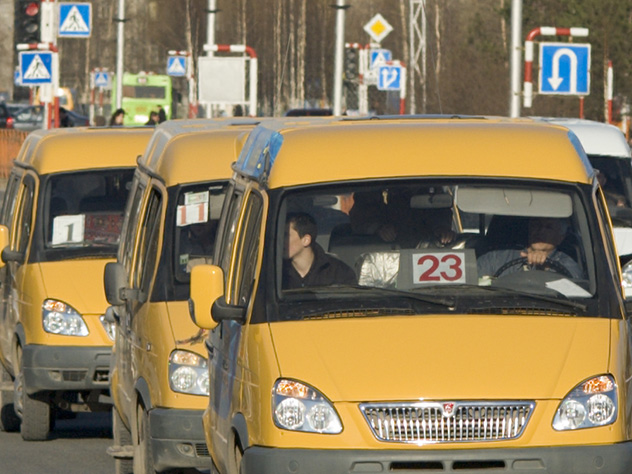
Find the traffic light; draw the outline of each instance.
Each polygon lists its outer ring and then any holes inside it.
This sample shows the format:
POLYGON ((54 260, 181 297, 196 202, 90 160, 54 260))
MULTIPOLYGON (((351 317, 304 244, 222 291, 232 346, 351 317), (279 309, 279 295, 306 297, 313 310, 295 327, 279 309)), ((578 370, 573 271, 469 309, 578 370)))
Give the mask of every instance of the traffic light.
POLYGON ((346 47, 344 57, 344 75, 346 80, 352 81, 358 78, 358 48, 354 47, 346 47))
POLYGON ((40 0, 17 0, 15 7, 15 44, 22 44, 36 43, 40 42, 40 18, 41 4, 40 0))

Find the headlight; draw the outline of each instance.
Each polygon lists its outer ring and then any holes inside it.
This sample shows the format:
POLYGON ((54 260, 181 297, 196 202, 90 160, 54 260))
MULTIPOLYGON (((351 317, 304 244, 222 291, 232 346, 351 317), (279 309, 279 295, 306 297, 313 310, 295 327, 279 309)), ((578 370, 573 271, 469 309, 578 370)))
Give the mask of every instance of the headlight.
POLYGON ((586 380, 573 389, 560 404, 553 421, 553 428, 558 431, 569 430, 602 426, 614 423, 617 416, 617 388, 613 377, 609 375, 603 375, 586 380))
POLYGON ((43 326, 45 331, 50 333, 62 335, 75 336, 86 336, 90 333, 81 315, 72 307, 60 301, 51 299, 46 299, 43 304, 42 309, 43 326))
POLYGON ((187 351, 177 350, 171 353, 169 363, 169 379, 171 391, 199 395, 209 395, 209 385, 208 364, 205 358, 195 353, 187 351))
POLYGON ((275 424, 280 428, 295 431, 335 434, 342 432, 342 425, 339 417, 332 404, 318 391, 302 383, 286 379, 279 379, 275 384, 272 396, 272 411, 275 424))
POLYGON ((107 334, 110 340, 113 341, 115 340, 116 332, 116 324, 112 322, 107 321, 104 314, 99 319, 107 334))

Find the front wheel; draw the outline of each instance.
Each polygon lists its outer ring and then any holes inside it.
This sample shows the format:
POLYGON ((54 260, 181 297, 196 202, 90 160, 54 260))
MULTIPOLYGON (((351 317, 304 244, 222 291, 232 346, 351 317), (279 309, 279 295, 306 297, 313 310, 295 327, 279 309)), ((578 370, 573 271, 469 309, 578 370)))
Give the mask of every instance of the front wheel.
POLYGON ((150 437, 149 420, 148 414, 142 405, 137 406, 137 434, 134 445, 134 459, 133 463, 134 469, 134 473, 139 474, 155 474, 156 472, 154 465, 153 454, 150 437))
MULTIPOLYGON (((14 408, 14 395, 13 391, 5 390, 0 390, 0 431, 9 432, 17 432, 20 428, 20 419, 17 415, 14 408)), ((11 376, 1 363, 0 365, 0 384, 9 384, 13 383, 11 376)))
MULTIPOLYGON (((125 426, 117 409, 113 406, 112 411, 112 420, 113 442, 114 446, 127 446, 132 445, 132 437, 129 429, 125 426)), ((121 459, 117 458, 115 461, 115 474, 133 474, 134 472, 133 459, 121 459)))
POLYGON ((25 387, 21 348, 17 348, 17 364, 19 368, 19 372, 15 379, 14 388, 15 411, 21 419, 20 431, 23 439, 26 441, 42 441, 47 439, 52 425, 50 403, 46 399, 35 396, 28 395, 25 387))

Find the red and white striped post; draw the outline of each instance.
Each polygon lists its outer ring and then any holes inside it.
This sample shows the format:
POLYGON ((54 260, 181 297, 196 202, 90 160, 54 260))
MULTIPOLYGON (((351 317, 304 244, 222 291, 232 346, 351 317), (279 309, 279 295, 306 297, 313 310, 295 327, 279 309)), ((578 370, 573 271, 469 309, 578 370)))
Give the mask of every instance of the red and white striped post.
POLYGON ((58 129, 60 125, 59 112, 59 97, 57 94, 59 87, 59 64, 58 49, 56 45, 52 43, 32 43, 28 44, 19 44, 15 46, 18 51, 36 50, 45 51, 52 51, 52 56, 51 73, 52 77, 51 84, 53 100, 52 105, 50 100, 43 101, 46 103, 45 109, 45 120, 46 128, 50 129, 52 124, 51 122, 52 112, 54 109, 54 127, 58 129))
POLYGON ((523 107, 528 108, 532 107, 533 93, 533 82, 532 78, 533 70, 534 46, 534 39, 538 36, 554 36, 587 37, 590 31, 586 28, 575 27, 567 28, 547 27, 545 26, 532 29, 528 34, 525 41, 525 62, 524 73, 523 96, 523 107))
POLYGON ((613 123, 613 70, 612 61, 610 60, 608 61, 607 72, 606 97, 607 111, 606 109, 607 114, 606 115, 607 123, 613 123))
POLYGON ((249 55, 250 61, 250 76, 249 80, 250 84, 249 95, 249 116, 257 116, 257 73, 258 75, 257 56, 255 51, 252 47, 245 45, 231 45, 213 44, 211 45, 204 45, 204 50, 214 52, 244 53, 249 55))
POLYGON ((188 99, 189 105, 188 114, 188 118, 193 118, 197 117, 198 107, 195 78, 193 64, 192 54, 188 51, 178 51, 170 50, 168 55, 177 56, 184 56, 186 59, 186 76, 189 84, 188 87, 188 99))

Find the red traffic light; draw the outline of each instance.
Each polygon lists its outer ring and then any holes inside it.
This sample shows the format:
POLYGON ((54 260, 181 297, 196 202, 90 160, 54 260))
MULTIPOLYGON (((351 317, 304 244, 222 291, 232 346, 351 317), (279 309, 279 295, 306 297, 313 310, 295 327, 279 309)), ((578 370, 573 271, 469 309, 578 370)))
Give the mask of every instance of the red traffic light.
POLYGON ((27 4, 24 10, 25 14, 29 16, 36 16, 39 12, 40 6, 39 2, 34 1, 27 4))

